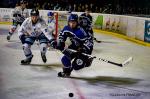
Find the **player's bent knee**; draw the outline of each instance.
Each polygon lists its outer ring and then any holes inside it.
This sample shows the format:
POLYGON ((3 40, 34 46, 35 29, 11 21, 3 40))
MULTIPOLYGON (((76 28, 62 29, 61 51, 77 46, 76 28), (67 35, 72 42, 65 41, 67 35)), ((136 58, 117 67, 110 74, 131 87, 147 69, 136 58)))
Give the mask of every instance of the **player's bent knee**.
POLYGON ((31 45, 25 43, 23 46, 23 50, 26 49, 30 49, 31 45))
POLYGON ((65 68, 66 67, 71 67, 71 61, 67 56, 63 56, 61 60, 61 61, 65 68))

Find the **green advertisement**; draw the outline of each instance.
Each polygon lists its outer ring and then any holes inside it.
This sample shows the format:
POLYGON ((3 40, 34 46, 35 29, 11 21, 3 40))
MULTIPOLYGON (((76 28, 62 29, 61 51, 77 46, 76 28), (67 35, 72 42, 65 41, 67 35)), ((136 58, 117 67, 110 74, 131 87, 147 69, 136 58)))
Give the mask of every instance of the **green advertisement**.
POLYGON ((102 27, 103 25, 103 15, 99 15, 96 20, 94 25, 97 27, 102 27))

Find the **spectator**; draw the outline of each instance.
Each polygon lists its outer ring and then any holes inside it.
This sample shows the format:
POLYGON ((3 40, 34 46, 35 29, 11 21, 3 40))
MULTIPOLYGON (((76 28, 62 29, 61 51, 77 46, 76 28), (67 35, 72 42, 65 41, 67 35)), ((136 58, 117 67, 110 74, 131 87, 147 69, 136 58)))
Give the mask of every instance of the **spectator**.
MULTIPOLYGON (((27 0, 28 3, 27 8, 31 9, 34 8, 50 10, 59 10, 66 11, 64 10, 71 11, 75 11, 79 12, 83 11, 88 8, 90 8, 92 12, 104 13, 121 14, 130 14, 134 15, 141 14, 149 15, 150 13, 150 7, 149 9, 150 3, 146 1, 149 1, 147 0, 114 0, 81 0, 44 0, 46 2, 43 2, 43 0, 32 0, 27 0)), ((8 7, 12 8, 16 5, 17 1, 21 1, 19 0, 2 0, 2 4, 4 4, 0 7, 5 7, 10 6, 8 7), (9 3, 8 4, 8 5, 5 4, 9 3)))

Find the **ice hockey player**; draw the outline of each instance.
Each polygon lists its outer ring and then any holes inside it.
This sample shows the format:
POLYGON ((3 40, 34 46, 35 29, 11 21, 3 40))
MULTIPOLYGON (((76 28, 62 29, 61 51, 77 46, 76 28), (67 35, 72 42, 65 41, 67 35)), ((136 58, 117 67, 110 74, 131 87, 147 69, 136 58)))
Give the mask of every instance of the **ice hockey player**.
POLYGON ((49 12, 47 13, 48 21, 48 27, 49 31, 53 34, 54 37, 55 35, 56 22, 54 18, 54 13, 53 12, 49 12))
POLYGON ((79 27, 78 22, 78 15, 76 14, 71 14, 68 19, 68 25, 64 27, 62 31, 60 32, 58 40, 57 48, 62 51, 62 52, 64 55, 61 60, 63 65, 63 72, 59 72, 58 75, 60 77, 67 77, 71 75, 72 70, 79 70, 85 67, 87 67, 91 65, 93 59, 92 58, 82 54, 82 53, 91 54, 93 49, 93 44, 88 38, 88 36, 83 29, 79 27), (66 49, 65 44, 67 38, 69 38, 71 42, 71 43, 66 49), (78 52, 71 51, 74 50, 78 52))
POLYGON ((40 17, 39 16, 39 11, 36 9, 32 9, 30 15, 32 16, 28 18, 27 18, 23 23, 19 29, 18 31, 19 37, 23 45, 23 50, 26 57, 27 58, 23 60, 22 59, 21 64, 26 65, 26 64, 30 64, 31 61, 33 57, 31 50, 31 44, 32 46, 35 40, 39 41, 40 45, 38 46, 40 46, 41 56, 44 63, 47 61, 46 56, 47 44, 50 43, 52 47, 56 46, 56 42, 51 34, 49 33, 47 25, 45 21, 40 17))
POLYGON ((93 41, 93 40, 97 41, 97 40, 94 36, 92 26, 92 22, 93 20, 91 15, 90 14, 90 9, 85 9, 85 12, 79 16, 79 23, 80 27, 81 27, 87 32, 85 33, 89 33, 92 38, 91 40, 93 41))
POLYGON ((86 32, 90 32, 91 34, 92 35, 93 35, 92 24, 92 20, 93 22, 92 17, 90 14, 90 10, 88 8, 87 10, 86 8, 85 13, 81 14, 79 17, 79 24, 86 32))
POLYGON ((11 37, 17 28, 18 25, 21 25, 26 18, 29 17, 29 13, 27 8, 26 7, 27 2, 25 0, 21 0, 20 2, 20 6, 17 6, 12 12, 13 19, 11 20, 13 21, 12 24, 12 25, 9 32, 7 36, 7 40, 9 41, 11 37))

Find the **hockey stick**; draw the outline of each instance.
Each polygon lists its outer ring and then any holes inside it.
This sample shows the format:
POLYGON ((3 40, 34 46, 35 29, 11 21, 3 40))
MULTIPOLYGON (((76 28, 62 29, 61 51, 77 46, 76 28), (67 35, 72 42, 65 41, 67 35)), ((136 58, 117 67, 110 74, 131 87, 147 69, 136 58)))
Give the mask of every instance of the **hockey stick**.
POLYGON ((123 67, 128 64, 132 61, 133 61, 133 57, 130 57, 122 63, 118 63, 107 60, 102 58, 97 58, 100 60, 108 63, 122 67, 123 67))
POLYGON ((98 43, 117 43, 115 42, 109 41, 105 41, 97 40, 97 38, 93 37, 94 38, 92 39, 98 43))
POLYGON ((93 40, 97 42, 97 43, 101 43, 102 41, 96 39, 98 38, 93 37, 93 40))
MULTIPOLYGON (((95 58, 97 58, 101 61, 115 65, 121 67, 125 67, 123 66, 128 65, 132 60, 133 62, 133 57, 129 57, 128 59, 121 63, 119 63, 107 60, 108 59, 105 59, 94 56, 84 53, 80 53, 84 55, 85 55, 94 59, 95 58)), ((71 49, 64 49, 75 53, 78 51, 71 49)), ((63 51, 62 52, 63 54, 63 51)))

